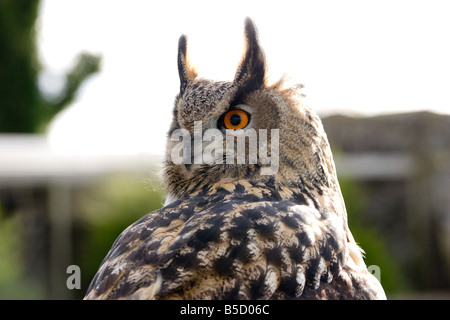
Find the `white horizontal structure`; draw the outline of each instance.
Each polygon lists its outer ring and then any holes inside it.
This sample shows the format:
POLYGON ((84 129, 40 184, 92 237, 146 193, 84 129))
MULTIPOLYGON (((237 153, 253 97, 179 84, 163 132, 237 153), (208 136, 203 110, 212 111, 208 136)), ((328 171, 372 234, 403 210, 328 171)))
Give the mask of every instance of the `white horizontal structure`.
POLYGON ((345 176, 360 180, 380 180, 401 179, 406 178, 412 175, 416 169, 416 162, 412 155, 404 153, 347 153, 336 157, 335 156, 336 169, 339 176, 345 176))
POLYGON ((50 181, 66 180, 72 183, 82 182, 112 172, 149 172, 157 167, 158 157, 148 154, 126 155, 70 154, 61 154, 52 150, 49 145, 45 136, 33 135, 0 135, 0 186, 35 185, 45 184, 50 181))

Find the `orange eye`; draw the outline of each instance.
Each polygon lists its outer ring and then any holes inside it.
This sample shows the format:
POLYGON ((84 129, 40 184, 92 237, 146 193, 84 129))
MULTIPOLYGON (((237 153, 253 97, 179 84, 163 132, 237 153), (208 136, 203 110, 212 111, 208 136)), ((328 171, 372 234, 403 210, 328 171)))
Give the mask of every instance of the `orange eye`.
POLYGON ((223 118, 225 128, 227 129, 231 129, 236 130, 244 128, 248 125, 249 120, 249 116, 245 111, 237 109, 233 110, 231 110, 225 113, 223 118))

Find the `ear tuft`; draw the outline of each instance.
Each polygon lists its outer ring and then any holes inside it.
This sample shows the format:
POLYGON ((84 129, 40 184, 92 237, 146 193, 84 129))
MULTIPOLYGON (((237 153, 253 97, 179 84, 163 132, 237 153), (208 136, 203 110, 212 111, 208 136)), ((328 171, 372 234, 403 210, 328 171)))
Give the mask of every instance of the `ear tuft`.
POLYGON ((190 65, 187 56, 187 37, 184 35, 182 35, 179 40, 178 47, 178 69, 180 81, 180 95, 184 94, 185 89, 189 82, 194 80, 196 78, 197 74, 194 69, 190 65))
POLYGON ((259 89, 265 84, 266 66, 265 56, 263 51, 259 44, 257 31, 254 22, 248 16, 245 21, 245 30, 244 32, 245 48, 243 56, 236 72, 234 81, 241 89, 250 91, 259 89))

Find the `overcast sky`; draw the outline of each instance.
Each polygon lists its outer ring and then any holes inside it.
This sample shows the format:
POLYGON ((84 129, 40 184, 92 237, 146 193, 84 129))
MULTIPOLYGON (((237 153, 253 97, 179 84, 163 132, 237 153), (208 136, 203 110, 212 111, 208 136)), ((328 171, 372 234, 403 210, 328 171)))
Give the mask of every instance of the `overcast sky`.
POLYGON ((253 18, 259 30, 261 43, 266 53, 270 73, 274 79, 287 72, 295 81, 303 84, 308 104, 321 115, 336 113, 367 115, 425 110, 450 114, 450 2, 445 0, 401 1, 397 0, 311 1, 163 1, 133 0, 44 0, 41 7, 38 37, 40 57, 44 70, 42 83, 49 90, 58 86, 58 76, 71 67, 77 54, 86 51, 102 55, 102 71, 84 85, 75 104, 60 115, 50 128, 50 142, 60 152, 132 153, 147 151, 161 153, 165 142, 165 135, 170 124, 173 102, 179 88, 176 58, 178 37, 184 32, 189 38, 189 54, 203 76, 218 79, 232 79, 242 51, 243 22, 246 16, 253 18))

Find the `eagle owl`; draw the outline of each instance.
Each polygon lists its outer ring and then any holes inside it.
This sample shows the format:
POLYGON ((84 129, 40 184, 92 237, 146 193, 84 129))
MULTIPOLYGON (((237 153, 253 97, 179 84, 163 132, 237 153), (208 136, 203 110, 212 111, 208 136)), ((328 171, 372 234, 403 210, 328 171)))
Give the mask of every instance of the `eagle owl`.
POLYGON ((336 171, 329 144, 320 119, 309 107, 303 104, 298 86, 289 86, 282 80, 269 85, 267 81, 265 56, 259 42, 255 26, 251 19, 246 18, 244 32, 244 52, 232 81, 213 81, 200 78, 187 57, 187 40, 184 35, 179 39, 178 64, 181 90, 175 99, 172 124, 169 130, 163 176, 168 193, 164 207, 146 215, 122 232, 105 258, 88 289, 85 299, 383 299, 385 295, 380 283, 366 268, 361 252, 348 227, 346 210, 336 175, 336 171))

